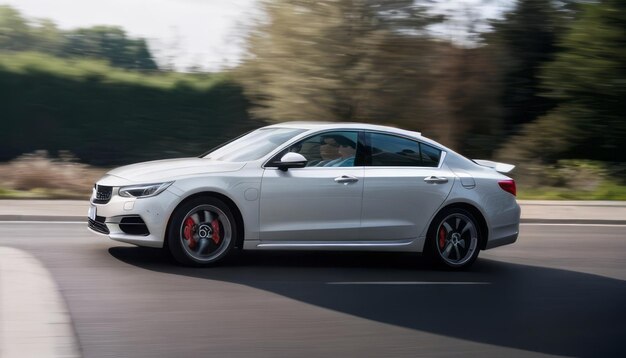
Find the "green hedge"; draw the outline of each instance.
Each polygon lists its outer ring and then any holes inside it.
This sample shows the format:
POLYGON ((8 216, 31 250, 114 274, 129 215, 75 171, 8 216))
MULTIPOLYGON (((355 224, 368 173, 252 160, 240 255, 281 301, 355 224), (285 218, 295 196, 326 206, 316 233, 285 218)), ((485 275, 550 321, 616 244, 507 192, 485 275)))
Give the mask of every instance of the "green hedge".
POLYGON ((248 103, 239 87, 223 75, 181 74, 145 74, 115 69, 102 62, 92 61, 70 61, 34 53, 21 53, 0 56, 0 161, 9 160, 21 154, 43 149, 51 151, 69 150, 84 162, 96 165, 114 165, 160 158, 196 155, 244 131, 261 125, 252 121, 247 114, 248 103))

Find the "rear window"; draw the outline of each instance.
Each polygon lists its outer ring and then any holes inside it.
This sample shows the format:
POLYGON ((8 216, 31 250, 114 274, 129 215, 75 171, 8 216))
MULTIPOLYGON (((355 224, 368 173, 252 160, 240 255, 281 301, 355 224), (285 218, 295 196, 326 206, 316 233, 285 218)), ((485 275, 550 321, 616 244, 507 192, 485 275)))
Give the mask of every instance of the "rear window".
POLYGON ((441 151, 431 146, 406 138, 387 134, 375 133, 370 133, 370 140, 371 166, 381 166, 396 167, 401 166, 424 167, 437 167, 441 156, 441 151))
POLYGON ((420 143, 420 150, 421 154, 422 166, 431 167, 438 167, 441 156, 441 150, 425 144, 420 143))

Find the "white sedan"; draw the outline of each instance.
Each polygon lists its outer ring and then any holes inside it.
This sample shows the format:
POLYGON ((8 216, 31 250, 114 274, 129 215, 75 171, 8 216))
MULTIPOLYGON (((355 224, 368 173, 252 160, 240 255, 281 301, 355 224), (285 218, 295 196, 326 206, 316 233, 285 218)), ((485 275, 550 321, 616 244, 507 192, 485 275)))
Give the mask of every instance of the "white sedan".
POLYGON ((520 209, 515 199, 516 189, 514 180, 502 174, 514 169, 512 165, 482 160, 470 160, 416 132, 376 125, 344 123, 288 122, 258 129, 229 142, 199 157, 155 161, 124 166, 110 171, 95 184, 89 212, 89 228, 112 239, 141 246, 167 248, 181 264, 200 266, 215 264, 235 249, 256 250, 359 250, 423 252, 449 268, 464 268, 472 264, 480 251, 515 242, 519 233, 520 209))

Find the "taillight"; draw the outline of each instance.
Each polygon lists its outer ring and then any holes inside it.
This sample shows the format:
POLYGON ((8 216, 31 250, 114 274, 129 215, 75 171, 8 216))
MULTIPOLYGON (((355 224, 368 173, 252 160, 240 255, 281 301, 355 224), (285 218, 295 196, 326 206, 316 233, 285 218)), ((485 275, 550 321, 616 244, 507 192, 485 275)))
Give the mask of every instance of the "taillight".
POLYGON ((514 180, 510 179, 511 180, 504 180, 498 181, 499 186, 505 191, 510 193, 515 196, 516 196, 516 185, 514 180))

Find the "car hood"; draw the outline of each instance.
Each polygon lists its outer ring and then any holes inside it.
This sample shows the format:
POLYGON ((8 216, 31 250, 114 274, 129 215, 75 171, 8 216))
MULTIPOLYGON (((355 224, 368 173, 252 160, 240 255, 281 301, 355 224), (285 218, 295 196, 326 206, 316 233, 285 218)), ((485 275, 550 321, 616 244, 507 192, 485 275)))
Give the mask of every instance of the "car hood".
POLYGON ((225 162, 217 161, 201 158, 181 158, 179 159, 173 159, 153 161, 134 164, 121 167, 109 171, 107 175, 124 179, 126 181, 136 183, 152 183, 175 180, 182 177, 213 173, 238 171, 246 164, 242 162, 225 162))

